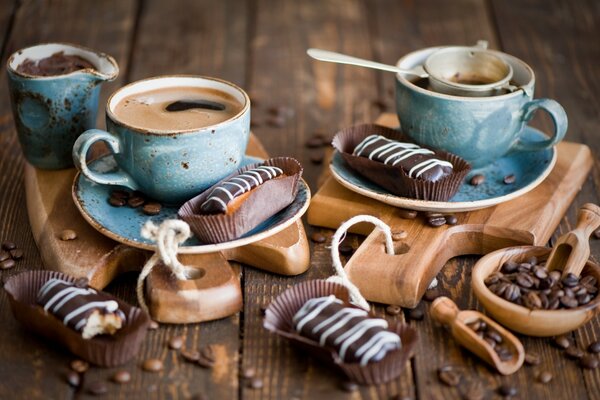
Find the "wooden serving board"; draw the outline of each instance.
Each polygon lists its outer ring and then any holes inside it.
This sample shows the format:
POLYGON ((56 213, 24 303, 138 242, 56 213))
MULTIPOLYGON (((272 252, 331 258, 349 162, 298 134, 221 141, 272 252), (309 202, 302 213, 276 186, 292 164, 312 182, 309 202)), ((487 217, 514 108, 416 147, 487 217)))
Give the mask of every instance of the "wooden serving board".
MULTIPOLYGON (((383 234, 369 224, 358 224, 349 231, 368 236, 344 267, 350 278, 368 300, 412 308, 417 305, 428 286, 447 261, 453 257, 468 254, 485 254, 501 248, 519 245, 545 245, 556 228, 590 171, 593 161, 590 149, 582 144, 563 142, 557 146, 558 157, 552 172, 537 188, 518 198, 489 208, 458 214, 458 225, 435 228, 428 226, 421 215, 412 221, 398 217, 398 209, 365 197, 343 187, 330 176, 322 179, 323 184, 312 200, 308 212, 308 224, 336 229, 342 222, 358 214, 369 214, 379 218, 391 226, 392 232, 402 230, 408 233, 403 248, 408 250, 405 254, 386 255, 383 234)), ((392 127, 400 125, 394 114, 383 114, 376 123, 392 127)))
MULTIPOLYGON (((252 244, 218 253, 199 255, 180 255, 180 262, 198 269, 197 279, 179 281, 161 264, 155 266, 146 281, 146 298, 152 317, 159 322, 174 323, 186 323, 206 321, 226 317, 240 310, 242 306, 242 297, 239 280, 228 261, 232 260, 271 272, 287 275, 297 275, 309 268, 309 247, 302 221, 298 220, 294 224, 275 235, 252 244)), ((84 220, 71 199, 71 189, 76 170, 70 169, 55 171, 41 170, 25 164, 25 182, 28 213, 33 234, 46 268, 78 277, 87 277, 93 287, 101 289, 123 272, 140 270, 152 253, 115 242, 99 233, 84 220), (67 228, 77 232, 77 239, 70 241, 60 240, 60 233, 67 228)), ((263 158, 269 157, 255 136, 251 135, 247 151, 248 155, 263 158)))

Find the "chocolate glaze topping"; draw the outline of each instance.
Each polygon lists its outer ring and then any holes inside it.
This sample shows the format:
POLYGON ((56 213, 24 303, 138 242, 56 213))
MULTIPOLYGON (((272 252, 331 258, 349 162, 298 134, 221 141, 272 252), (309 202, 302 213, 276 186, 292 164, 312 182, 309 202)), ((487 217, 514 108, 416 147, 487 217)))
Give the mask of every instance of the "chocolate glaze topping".
POLYGON ((228 179, 214 188, 207 199, 200 207, 201 214, 219 214, 226 213, 228 204, 234 199, 269 180, 273 179, 283 174, 283 170, 277 167, 263 165, 249 170, 243 173, 228 179))
POLYGON ((40 288, 37 298, 37 303, 42 306, 44 310, 51 313, 65 324, 76 331, 83 333, 90 318, 95 313, 102 315, 112 314, 123 322, 126 318, 122 310, 120 310, 117 302, 110 296, 100 293, 86 285, 78 285, 56 278, 48 281, 40 288))
POLYGON ((175 112, 184 111, 192 109, 204 109, 216 111, 223 111, 227 108, 225 105, 220 103, 208 100, 179 100, 169 104, 165 107, 166 111, 171 112, 175 112))
POLYGON ((17 66, 17 71, 23 73, 36 76, 53 76, 66 74, 83 69, 95 69, 94 65, 86 59, 76 55, 65 55, 63 51, 61 51, 50 55, 52 56, 37 60, 25 59, 22 63, 17 66))
POLYGON ((370 318, 367 312, 363 310, 345 306, 342 301, 332 295, 328 297, 313 298, 307 301, 293 318, 294 327, 299 334, 314 340, 324 347, 333 348, 344 362, 349 363, 359 362, 362 367, 371 362, 377 362, 384 358, 388 352, 399 349, 401 345, 400 337, 396 334, 387 330, 388 324, 384 319, 370 318))
POLYGON ((453 170, 453 165, 449 162, 437 158, 434 152, 412 143, 399 142, 392 140, 380 135, 370 135, 358 144, 354 150, 353 155, 363 157, 392 166, 399 166, 410 178, 419 178, 425 180, 434 182, 442 178, 451 174, 453 170))

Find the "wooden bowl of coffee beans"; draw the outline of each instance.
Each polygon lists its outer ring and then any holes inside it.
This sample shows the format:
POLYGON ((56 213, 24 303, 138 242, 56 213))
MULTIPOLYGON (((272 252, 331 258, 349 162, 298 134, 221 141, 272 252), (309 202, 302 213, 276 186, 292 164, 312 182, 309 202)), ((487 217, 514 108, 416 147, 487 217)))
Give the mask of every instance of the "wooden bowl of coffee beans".
POLYGON ((544 337, 563 334, 574 330, 588 321, 600 310, 600 267, 588 260, 579 277, 573 274, 562 275, 560 270, 549 271, 544 267, 551 251, 549 247, 523 246, 503 249, 487 254, 477 262, 472 273, 472 286, 475 294, 487 312, 497 321, 510 329, 527 335, 544 337))

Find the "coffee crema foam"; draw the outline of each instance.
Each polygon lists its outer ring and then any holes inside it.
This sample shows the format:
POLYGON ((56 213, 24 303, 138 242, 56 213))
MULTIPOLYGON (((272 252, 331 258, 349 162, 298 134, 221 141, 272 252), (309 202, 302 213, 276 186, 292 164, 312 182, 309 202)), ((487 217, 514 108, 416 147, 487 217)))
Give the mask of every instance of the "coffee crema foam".
POLYGON ((125 97, 114 107, 113 112, 118 120, 128 125, 142 129, 166 131, 178 131, 203 128, 223 122, 237 115, 242 110, 243 105, 231 95, 217 89, 194 87, 186 87, 182 86, 156 89, 137 93, 125 97))

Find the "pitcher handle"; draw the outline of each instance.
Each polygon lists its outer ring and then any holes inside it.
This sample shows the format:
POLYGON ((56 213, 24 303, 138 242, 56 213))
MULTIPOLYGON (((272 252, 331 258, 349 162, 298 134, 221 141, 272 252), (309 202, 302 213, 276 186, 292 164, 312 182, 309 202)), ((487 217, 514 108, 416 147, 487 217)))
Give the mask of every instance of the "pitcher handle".
POLYGON ((120 169, 114 172, 102 173, 90 170, 86 159, 88 151, 95 142, 102 141, 106 143, 113 154, 117 154, 121 152, 121 145, 119 139, 110 133, 99 129, 90 129, 81 134, 76 141, 73 147, 72 154, 75 165, 85 177, 94 182, 99 184, 124 186, 133 190, 138 190, 139 187, 131 176, 126 172, 120 169))
POLYGON ((523 115, 522 120, 525 125, 534 116, 535 112, 539 109, 546 111, 551 118, 554 125, 553 133, 551 137, 542 141, 531 141, 525 140, 521 137, 514 146, 514 150, 521 151, 537 151, 554 146, 564 138, 568 125, 568 119, 564 109, 557 101, 550 99, 536 99, 530 101, 523 106, 523 115))

